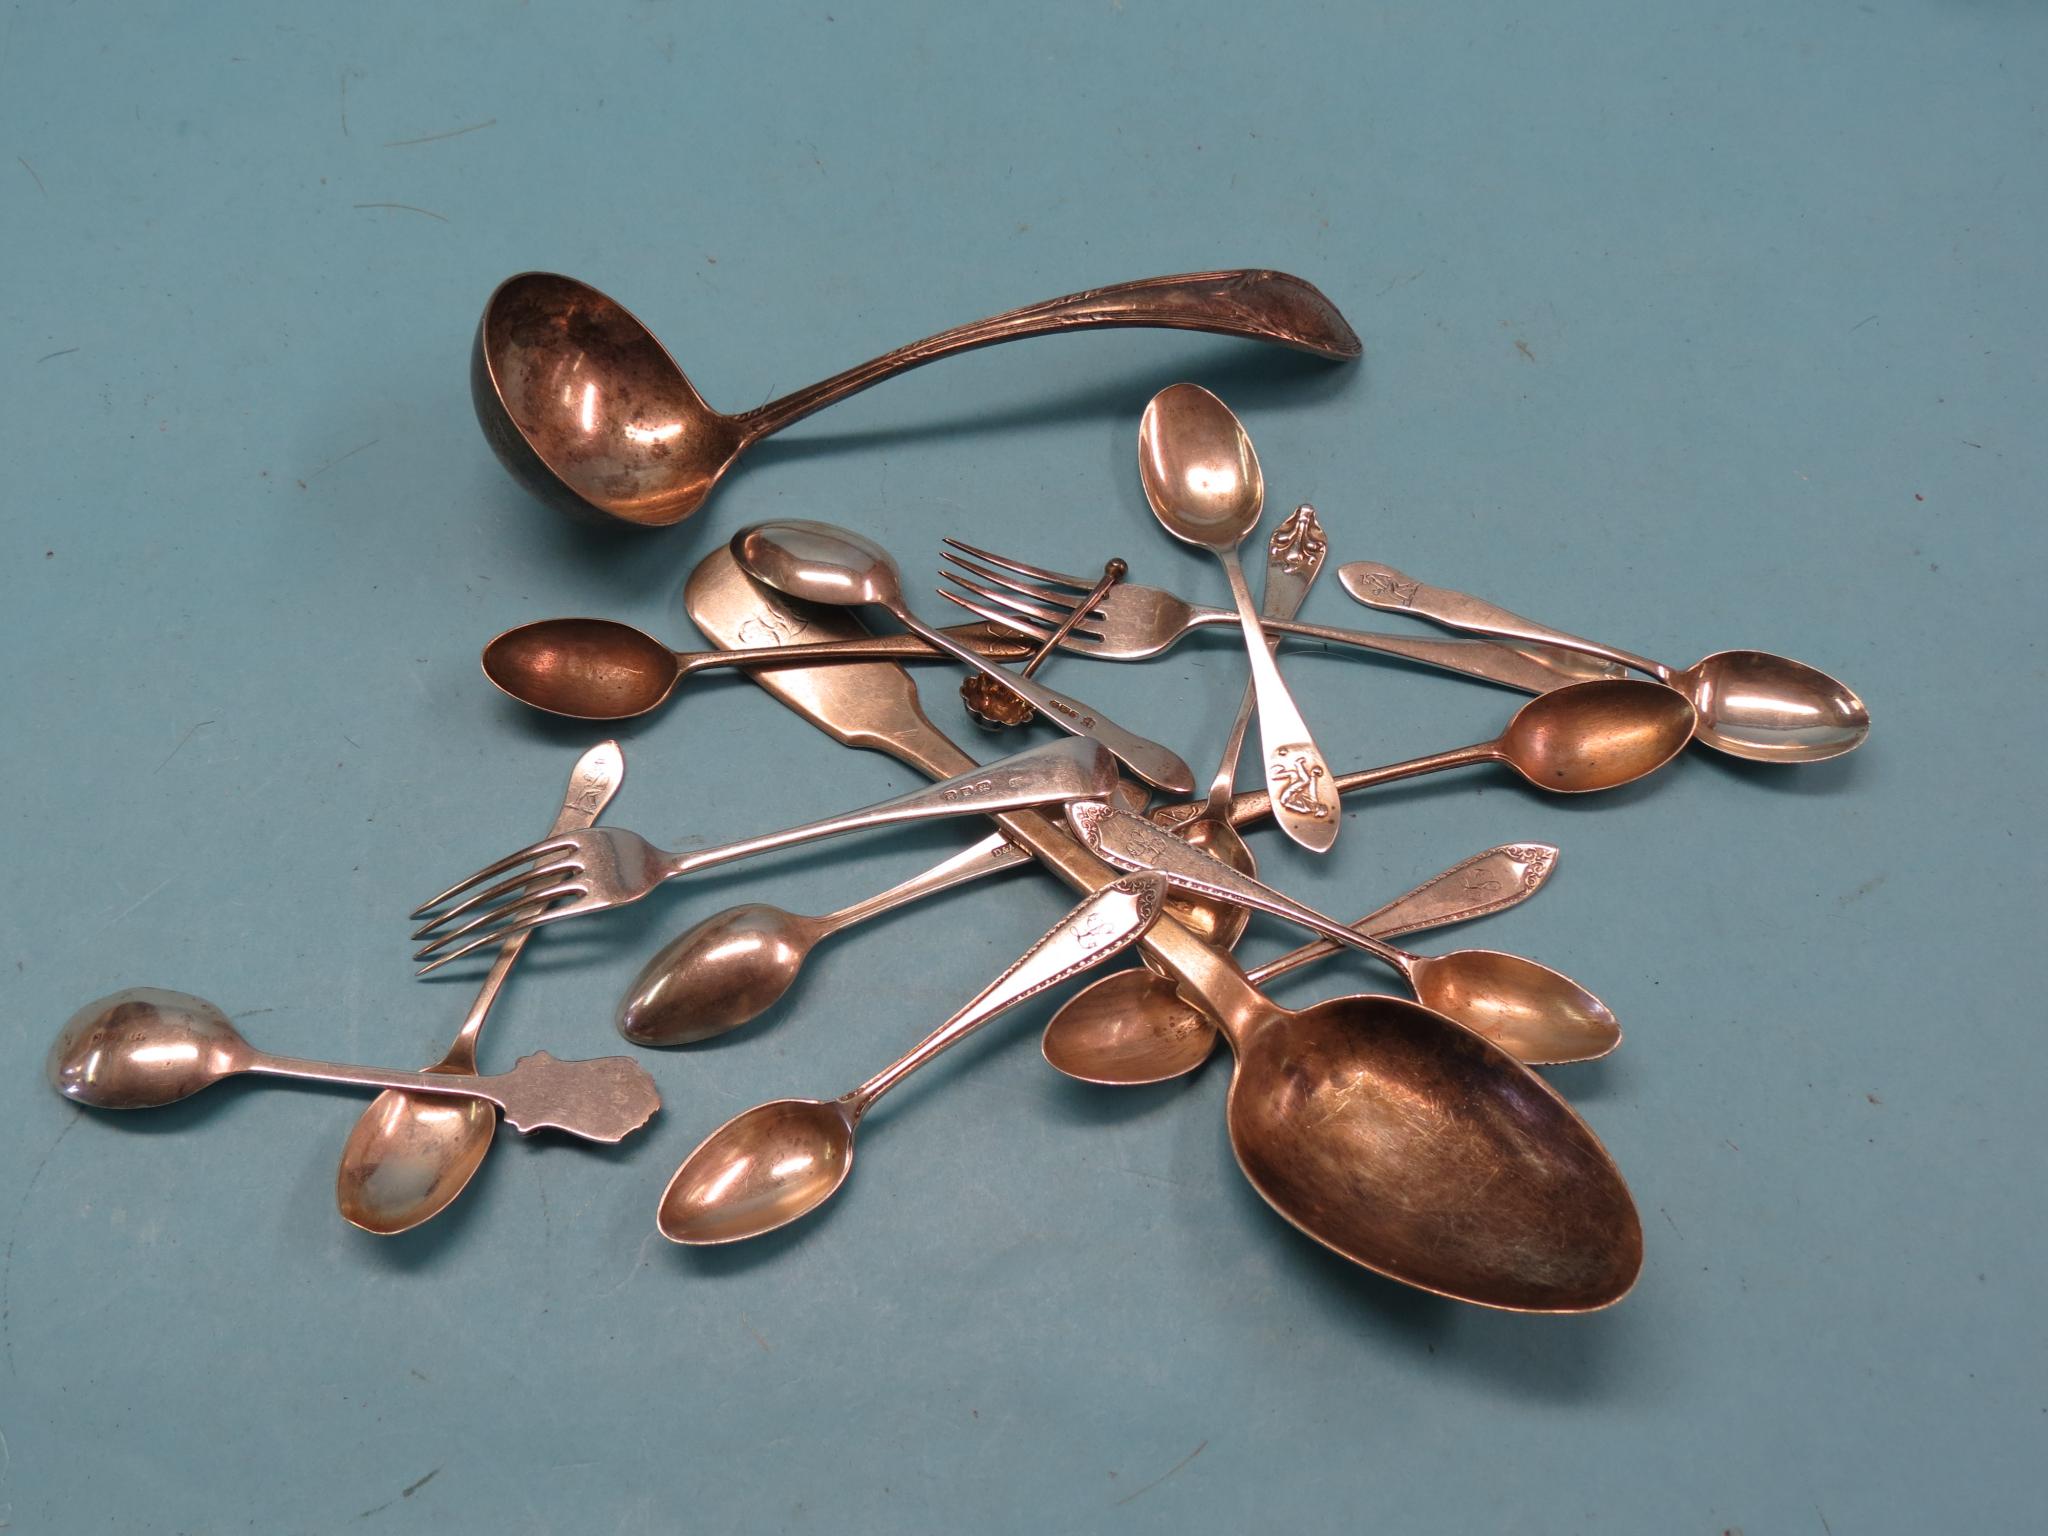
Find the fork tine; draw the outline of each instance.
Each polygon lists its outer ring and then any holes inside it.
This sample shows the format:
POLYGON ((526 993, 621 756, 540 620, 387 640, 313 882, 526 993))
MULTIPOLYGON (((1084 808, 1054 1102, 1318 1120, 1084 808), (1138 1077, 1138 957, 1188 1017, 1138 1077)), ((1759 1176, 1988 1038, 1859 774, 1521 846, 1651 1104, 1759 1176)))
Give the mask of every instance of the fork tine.
POLYGON ((1026 616, 1047 626, 1057 626, 1068 618, 1072 610, 1048 606, 1028 598, 1022 598, 964 577, 951 570, 941 570, 941 577, 990 602, 1026 616))
POLYGON ((1042 581, 1063 584, 1084 593, 1092 591, 1101 577, 1079 577, 1022 563, 951 538, 945 538, 941 541, 952 548, 1020 575, 1042 581))
MULTIPOLYGON (((1018 630, 1042 642, 1052 637, 1053 630, 1038 627, 998 609, 977 603, 941 587, 937 595, 983 618, 1018 630)), ((1061 648, 1081 654, 1093 654, 1099 651, 1103 643, 1099 638, 1089 638, 1078 625, 1061 640, 1061 648)))
POLYGON ((485 930, 480 939, 487 942, 494 935, 500 938, 507 937, 522 923, 513 922, 514 915, 528 910, 545 911, 550 904, 565 896, 581 896, 586 888, 573 882, 565 882, 479 914, 460 926, 438 935, 414 951, 414 959, 426 959, 467 936, 485 930))
POLYGON ((409 915, 417 918, 454 896, 519 864, 537 859, 550 853, 568 851, 574 848, 573 840, 558 838, 549 838, 508 855, 481 869, 415 908, 409 915))
POLYGON ((505 927, 476 937, 446 954, 436 957, 416 971, 416 976, 424 976, 473 952, 488 945, 500 943, 563 918, 576 915, 574 910, 565 908, 557 910, 548 910, 505 927))
POLYGON ((1060 611, 1061 615, 1078 607, 1085 594, 1078 596, 1048 587, 1020 581, 997 570, 984 567, 951 552, 943 551, 941 573, 951 576, 960 571, 1005 590, 1060 611))
POLYGON ((432 917, 410 936, 422 940, 474 908, 494 905, 500 897, 507 896, 520 889, 581 873, 581 865, 572 860, 563 860, 504 881, 493 887, 470 896, 460 903, 432 917))

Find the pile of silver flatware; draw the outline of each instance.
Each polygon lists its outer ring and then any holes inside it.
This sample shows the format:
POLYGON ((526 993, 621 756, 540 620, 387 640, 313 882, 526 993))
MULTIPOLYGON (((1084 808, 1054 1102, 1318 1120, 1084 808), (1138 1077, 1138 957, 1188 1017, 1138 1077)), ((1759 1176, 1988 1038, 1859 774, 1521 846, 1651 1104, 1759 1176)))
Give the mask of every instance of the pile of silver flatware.
MULTIPOLYGON (((1417 954, 1393 939, 1507 910, 1543 889, 1559 851, 1537 841, 1486 848, 1347 924, 1263 881, 1242 829, 1268 821, 1310 852, 1334 852, 1345 794, 1424 774, 1497 762, 1543 791, 1585 795, 1645 779, 1696 742, 1742 759, 1787 765, 1824 761, 1862 744, 1869 715, 1853 691, 1812 667, 1758 650, 1723 650, 1681 671, 1364 560, 1337 566, 1340 585, 1359 604, 1433 621, 1452 638, 1369 633, 1299 619, 1330 551, 1314 509, 1300 505, 1271 531, 1257 600, 1238 554, 1264 517, 1265 476, 1246 429, 1213 393, 1178 383, 1155 395, 1138 426, 1138 480, 1162 530, 1222 564, 1230 603, 1208 607, 1136 581, 1120 556, 1089 578, 950 538, 938 556, 943 595, 975 622, 939 629, 911 608, 896 558, 859 532, 812 520, 744 527, 691 574, 685 604, 712 649, 684 653, 630 626, 592 617, 543 620, 499 634, 482 652, 488 681, 531 708, 581 720, 620 720, 656 710, 695 672, 731 666, 842 744, 890 754, 935 782, 875 806, 680 854, 600 820, 625 775, 618 744, 602 741, 580 757, 547 834, 488 861, 414 910, 421 973, 491 954, 488 972, 446 1055, 419 1073, 334 1065, 256 1051, 209 1002, 137 987, 85 1006, 60 1032, 48 1068, 58 1092, 103 1110, 164 1105, 239 1072, 379 1089, 344 1142, 335 1189, 342 1216, 378 1235, 419 1227, 459 1197, 505 1122, 615 1143, 647 1123, 660 1104, 651 1076, 630 1057, 561 1061, 541 1050, 497 1076, 477 1073, 480 1033, 522 950, 543 928, 636 902, 695 872, 809 841, 936 819, 968 819, 960 850, 913 878, 820 917, 750 901, 700 919, 653 954, 615 1007, 617 1033, 637 1047, 686 1046, 746 1025, 778 1006, 816 945, 896 907, 1032 864, 1072 886, 1079 904, 905 1055, 837 1099, 775 1099, 720 1125, 677 1167, 655 1207, 658 1230, 680 1244, 730 1243, 784 1226, 822 1205, 848 1178, 861 1119, 902 1078, 1005 1010, 1075 981, 1042 1029, 1044 1060, 1070 1078, 1110 1086, 1156 1083, 1199 1069, 1222 1038, 1233 1055, 1227 1126, 1241 1170, 1276 1211, 1317 1242, 1386 1277, 1481 1305, 1548 1313, 1597 1309, 1625 1295, 1642 1265, 1642 1230, 1627 1184, 1594 1133, 1531 1067, 1596 1059, 1621 1044, 1620 1024, 1593 991, 1531 958, 1484 948, 1417 954), (1281 673, 1292 637, 1373 651, 1532 695, 1490 740, 1348 773, 1331 767, 1281 673), (1211 626, 1239 632, 1251 674, 1205 790, 1175 749, 1122 727, 1084 700, 1085 661, 1144 662, 1211 626), (1407 996, 1351 995, 1288 1010, 1260 987, 1346 947, 1392 970, 1407 996), (1036 722, 1062 734, 980 762, 934 725, 903 662, 954 666, 964 713, 988 742, 1036 722), (1307 927, 1314 942, 1249 972, 1231 954, 1254 911, 1307 927), (1260 789, 1237 790, 1239 759, 1256 718, 1260 789), (871 635, 859 612, 880 609, 901 632, 871 635), (1086 977, 1129 949, 1142 963, 1086 977)), ((1359 355, 1358 339, 1320 292, 1285 273, 1242 271, 1164 278, 1075 294, 942 333, 738 416, 711 409, 648 330, 615 301, 567 277, 525 273, 491 296, 472 354, 472 392, 486 437, 521 483, 575 514, 657 526, 689 517, 757 439, 890 375, 975 346, 1089 326, 1171 325, 1272 342, 1340 361, 1359 355)))

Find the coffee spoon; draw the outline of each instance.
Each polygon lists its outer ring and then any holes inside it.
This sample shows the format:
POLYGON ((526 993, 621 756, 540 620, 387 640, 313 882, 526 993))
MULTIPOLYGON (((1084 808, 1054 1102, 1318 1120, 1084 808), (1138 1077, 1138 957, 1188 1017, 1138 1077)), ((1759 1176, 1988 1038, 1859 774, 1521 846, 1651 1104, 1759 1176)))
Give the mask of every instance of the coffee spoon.
POLYGON ((1238 270, 1146 279, 1072 294, 942 332, 735 416, 710 409, 672 357, 636 317, 596 288, 561 275, 533 272, 510 277, 487 300, 472 349, 471 393, 479 424, 504 466, 532 493, 570 515, 653 527, 678 523, 696 510, 735 461, 756 442, 847 396, 911 368, 988 344, 1097 327, 1160 327, 1203 331, 1275 343, 1342 362, 1362 354, 1359 339, 1325 296, 1302 279, 1267 270, 1238 270))
MULTIPOLYGON (((1031 862, 1030 855, 998 831, 949 859, 882 892, 823 916, 799 915, 768 904, 746 903, 717 912, 670 941, 645 965, 628 990, 615 1018, 618 1031, 628 1040, 644 1046, 676 1046, 714 1038, 756 1018, 783 999, 818 943, 859 923, 966 882, 1031 862)), ((1459 921, 1516 903, 1541 884, 1555 851, 1529 844, 1514 851, 1527 859, 1513 870, 1460 866, 1375 913, 1374 920, 1394 927, 1373 930, 1382 938, 1459 921), (1457 904, 1446 902, 1444 888, 1456 876, 1462 881, 1457 904)), ((1336 946, 1323 943, 1311 947, 1318 955, 1332 952, 1336 946)), ((1111 977, 1088 988, 1106 987, 1111 977)), ((1200 1057, 1179 1070, 1192 1070, 1200 1057)))
POLYGON ((1224 569, 1237 607, 1257 701, 1265 779, 1278 825, 1292 840, 1311 851, 1326 852, 1335 842, 1342 820, 1327 786, 1329 770, 1281 676, 1239 560, 1238 547, 1259 523, 1265 490, 1258 457, 1240 421, 1214 394, 1189 383, 1164 389, 1148 403, 1139 431, 1139 475, 1154 516, 1175 539, 1211 551, 1224 569))
POLYGON ((510 1125, 522 1133, 551 1128, 595 1142, 616 1143, 646 1123, 661 1105, 652 1078, 635 1062, 625 1056, 563 1062, 542 1051, 520 1059, 509 1072, 492 1075, 440 1075, 318 1062, 257 1051, 239 1034, 219 1007, 193 995, 156 988, 131 988, 86 1005, 69 1020, 50 1049, 46 1070, 52 1086, 69 1100, 104 1110, 157 1107, 179 1101, 229 1076, 242 1073, 478 1099, 497 1105, 510 1125))
MULTIPOLYGON (((1231 960, 1164 917, 1142 942, 1188 997, 1220 1025, 1235 1055, 1226 1120, 1239 1167, 1277 1214, 1341 1257, 1392 1279, 1477 1305, 1521 1311, 1576 1312, 1606 1307, 1625 1295, 1640 1272, 1643 1250, 1639 1216, 1620 1171, 1592 1131, 1533 1071, 1473 1033, 1416 1004, 1385 997, 1340 997, 1301 1011, 1282 1008, 1250 985, 1231 960)), ((849 668, 756 669, 748 678, 840 742, 887 753, 938 779, 972 762, 924 713, 907 669, 877 662, 849 668)), ((685 586, 689 616, 714 644, 739 645, 768 597, 723 547, 702 560, 685 586)), ((1034 811, 997 816, 1000 825, 1070 887, 1087 893, 1116 877, 1051 819, 1034 811)), ((803 615, 829 634, 857 634, 857 622, 811 606, 803 615)))
POLYGON ((777 590, 797 599, 838 606, 882 606, 912 632, 994 679, 1070 734, 1099 741, 1142 780, 1164 790, 1185 794, 1195 787, 1191 769, 1171 750, 1128 731, 1073 700, 989 662, 918 619, 905 602, 898 568, 885 549, 858 535, 823 523, 791 520, 762 523, 736 533, 729 547, 746 571, 777 590))
POLYGON ((799 1219, 838 1191, 851 1170, 856 1132, 864 1114, 898 1082, 1009 1008, 1113 956, 1139 938, 1157 920, 1167 890, 1163 878, 1142 873, 1109 884, 1084 899, 1004 973, 911 1051, 854 1089, 834 1100, 785 1099, 764 1104, 733 1118, 699 1145, 677 1170, 659 1204, 658 1225, 663 1235, 680 1244, 718 1244, 760 1235, 799 1219))
MULTIPOLYGON (((345 1221, 375 1235, 396 1235, 431 1220, 458 1197, 481 1165, 495 1135, 495 1114, 487 1102, 387 1089, 365 1109, 347 1138, 336 1174, 336 1204, 345 1221)), ((586 751, 575 765, 550 835, 594 824, 624 779, 624 755, 616 742, 606 741, 586 751)), ((510 939, 500 951, 444 1059, 424 1070, 435 1075, 473 1075, 477 1069, 477 1046, 485 1022, 529 937, 530 932, 510 939)))
MULTIPOLYGON (((481 653, 484 675, 502 693, 530 707, 570 718, 598 721, 622 720, 648 714, 668 701, 680 681, 703 670, 881 659, 924 661, 953 659, 912 635, 874 636, 810 645, 788 643, 799 633, 792 624, 762 626, 763 634, 781 641, 775 648, 762 650, 679 652, 634 626, 598 618, 555 618, 520 625, 493 638, 481 653)), ((1032 654, 1032 644, 984 623, 949 628, 948 635, 991 659, 1010 660, 1032 654)))
MULTIPOLYGON (((1181 998, 1175 983, 1150 969, 1136 966, 1095 980, 1062 1003, 1044 1029, 1040 1048, 1049 1064, 1069 1077, 1099 1085, 1132 1086, 1158 1083, 1193 1072, 1213 1054, 1218 1032, 1208 1018, 1181 998)), ((1439 874, 1352 925, 1361 932, 1383 941, 1424 929, 1472 920, 1521 903, 1542 887, 1556 867, 1557 849, 1540 843, 1494 847, 1439 874)), ((1255 987, 1340 951, 1342 946, 1319 938, 1245 973, 1255 987)), ((1555 1040, 1545 1043, 1545 1056, 1561 1046, 1555 1040)))
MULTIPOLYGON (((1260 618, 1284 623, 1294 618, 1319 575, 1327 553, 1327 542, 1313 507, 1303 503, 1279 525, 1269 539, 1260 618)), ((1175 835, 1246 874, 1257 875, 1256 858, 1229 818, 1238 767, 1256 697, 1256 678, 1247 682, 1200 816, 1175 826, 1175 835)), ((1233 948, 1249 923, 1249 910, 1230 904, 1218 904, 1192 892, 1178 891, 1168 901, 1168 913, 1199 936, 1225 949, 1233 948)))
POLYGON ((1849 687, 1807 664, 1759 650, 1728 650, 1714 653, 1683 670, 1542 625, 1467 594, 1417 582, 1387 565, 1356 561, 1340 568, 1340 579, 1355 599, 1378 610, 1411 612, 1445 626, 1514 643, 1542 645, 1576 651, 1647 674, 1686 696, 1697 709, 1696 738, 1708 747, 1739 758, 1764 762, 1797 763, 1827 760, 1858 748, 1869 734, 1869 709, 1849 687))
POLYGON ((1074 802, 1067 807, 1068 824, 1088 850, 1120 870, 1157 870, 1175 885, 1282 917, 1372 956, 1399 972, 1423 1005, 1481 1035, 1526 1063, 1551 1064, 1597 1059, 1617 1048, 1622 1035, 1611 1011, 1594 994, 1562 974, 1523 957, 1487 950, 1461 950, 1438 956, 1419 956, 1338 922, 1162 832, 1149 821, 1100 802, 1074 802))

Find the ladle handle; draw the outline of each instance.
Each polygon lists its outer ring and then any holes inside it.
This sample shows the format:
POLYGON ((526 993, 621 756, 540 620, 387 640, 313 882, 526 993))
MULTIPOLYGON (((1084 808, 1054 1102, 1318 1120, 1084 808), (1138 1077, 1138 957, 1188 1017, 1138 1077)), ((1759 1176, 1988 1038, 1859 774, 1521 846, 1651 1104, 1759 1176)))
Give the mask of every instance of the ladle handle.
POLYGON ((1112 882, 1085 898, 973 1000, 901 1058, 844 1097, 855 1120, 897 1082, 1002 1012, 1112 957, 1144 935, 1161 915, 1166 893, 1166 879, 1156 873, 1138 873, 1112 882))
POLYGON ((1363 343, 1328 298, 1302 279, 1272 270, 1241 269, 1147 279, 1083 291, 1017 309, 929 336, 735 417, 749 440, 769 435, 828 405, 893 376, 951 355, 1003 342, 1081 329, 1142 327, 1193 330, 1274 343, 1339 361, 1359 358, 1363 343))
POLYGON ((1068 807, 1068 820, 1086 848, 1120 870, 1156 870, 1177 888, 1220 901, 1253 908, 1300 924, 1339 943, 1365 951, 1405 973, 1408 958, 1399 950, 1291 900, 1267 885, 1162 831, 1144 818, 1095 802, 1078 802, 1068 807))
POLYGON ((1450 628, 1513 642, 1556 647, 1594 656, 1647 674, 1668 684, 1671 671, 1657 662, 1529 620, 1506 609, 1467 594, 1422 583, 1389 566, 1373 562, 1352 562, 1339 568, 1339 577, 1348 592, 1361 603, 1382 611, 1409 612, 1450 628))
MULTIPOLYGON (((1541 888, 1555 868, 1558 850, 1548 844, 1497 846, 1449 868, 1351 925, 1357 932, 1384 941, 1412 932, 1473 920, 1521 903, 1541 888)), ((1257 986, 1338 951, 1341 946, 1327 939, 1317 939, 1246 973, 1257 986)))

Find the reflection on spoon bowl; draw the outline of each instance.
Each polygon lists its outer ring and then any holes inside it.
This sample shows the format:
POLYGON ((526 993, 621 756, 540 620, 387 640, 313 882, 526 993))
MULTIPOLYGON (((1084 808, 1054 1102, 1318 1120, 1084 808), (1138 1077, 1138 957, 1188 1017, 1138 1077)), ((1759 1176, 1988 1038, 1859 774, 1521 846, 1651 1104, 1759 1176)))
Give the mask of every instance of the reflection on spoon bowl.
POLYGON ((1800 763, 1826 760, 1857 748, 1869 734, 1871 716, 1862 700, 1844 684, 1808 664, 1754 649, 1717 652, 1671 678, 1672 685, 1690 693, 1700 713, 1699 741, 1741 758, 1769 762, 1800 763))
POLYGON ((643 715, 659 707, 671 693, 681 673, 673 651, 643 631, 626 624, 595 618, 559 618, 528 623, 500 634, 487 644, 482 659, 484 674, 500 690, 521 703, 567 717, 592 720, 617 720, 643 715))
POLYGON ((842 1101, 788 1099, 761 1104, 726 1123, 698 1146, 678 1170, 659 1203, 657 1224, 670 1240, 693 1245, 720 1244, 758 1236, 794 1221, 821 1205, 843 1184, 852 1166, 855 1121, 842 1101))

